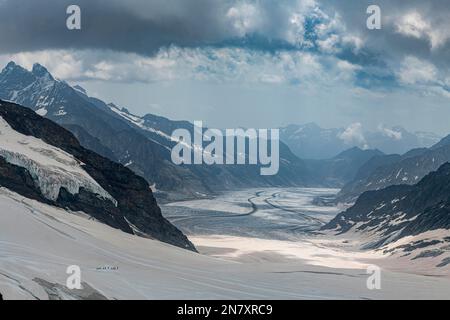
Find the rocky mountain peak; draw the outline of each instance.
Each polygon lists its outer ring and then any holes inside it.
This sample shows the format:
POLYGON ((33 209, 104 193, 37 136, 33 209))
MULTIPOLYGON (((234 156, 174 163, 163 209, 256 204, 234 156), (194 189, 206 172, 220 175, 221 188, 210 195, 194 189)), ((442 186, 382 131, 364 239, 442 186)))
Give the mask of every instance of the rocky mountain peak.
POLYGON ((27 74, 29 73, 28 70, 27 70, 19 65, 17 65, 14 61, 10 61, 3 69, 0 75, 6 76, 4 75, 21 74, 27 74))
POLYGON ((3 70, 2 72, 6 71, 11 70, 17 67, 16 63, 14 61, 10 61, 3 70))
POLYGON ((32 74, 36 76, 38 78, 47 78, 51 80, 54 80, 53 76, 50 73, 46 68, 38 63, 35 63, 33 66, 32 70, 32 74))

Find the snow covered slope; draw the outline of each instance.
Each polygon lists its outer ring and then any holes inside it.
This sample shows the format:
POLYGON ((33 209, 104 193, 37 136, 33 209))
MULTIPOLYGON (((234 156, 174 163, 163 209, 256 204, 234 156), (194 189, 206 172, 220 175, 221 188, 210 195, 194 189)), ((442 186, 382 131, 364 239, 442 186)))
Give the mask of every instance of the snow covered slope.
POLYGON ((364 270, 333 269, 307 265, 297 261, 282 264, 272 263, 237 263, 208 257, 174 247, 160 242, 131 235, 89 219, 82 213, 69 212, 25 198, 2 188, 0 192, 0 291, 5 299, 178 299, 324 299, 339 298, 343 299, 384 298, 444 298, 450 295, 449 280, 394 273, 383 271, 383 290, 368 290, 366 286, 367 276, 364 270), (66 288, 67 266, 78 265, 81 269, 82 290, 70 290, 66 288))
POLYGON ((399 185, 391 186, 381 190, 365 192, 359 197, 354 206, 339 214, 322 229, 342 234, 355 234, 365 241, 365 248, 375 248, 387 254, 400 256, 411 263, 424 260, 430 260, 429 270, 436 269, 449 270, 450 260, 450 164, 446 163, 436 171, 427 175, 415 185, 399 185))

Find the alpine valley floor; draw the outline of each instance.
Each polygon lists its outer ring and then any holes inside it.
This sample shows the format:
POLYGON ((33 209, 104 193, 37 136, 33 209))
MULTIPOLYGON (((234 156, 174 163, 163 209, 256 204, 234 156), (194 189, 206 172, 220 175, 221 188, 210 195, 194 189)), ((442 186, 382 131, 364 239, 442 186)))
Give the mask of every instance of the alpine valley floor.
POLYGON ((90 219, 83 213, 70 212, 30 200, 4 189, 0 189, 0 291, 5 299, 259 299, 429 299, 450 297, 450 280, 446 277, 439 277, 392 271, 382 268, 382 290, 367 290, 367 264, 383 265, 385 258, 381 253, 357 250, 356 240, 346 240, 316 233, 318 227, 333 217, 340 209, 332 207, 317 207, 311 203, 318 195, 325 202, 333 197, 337 190, 307 189, 277 189, 245 190, 228 193, 214 199, 172 203, 163 206, 163 214, 187 234, 202 254, 194 253, 159 242, 130 235, 90 219), (67 277, 66 270, 69 265, 79 265, 82 271, 83 290, 68 290, 65 286, 67 277))

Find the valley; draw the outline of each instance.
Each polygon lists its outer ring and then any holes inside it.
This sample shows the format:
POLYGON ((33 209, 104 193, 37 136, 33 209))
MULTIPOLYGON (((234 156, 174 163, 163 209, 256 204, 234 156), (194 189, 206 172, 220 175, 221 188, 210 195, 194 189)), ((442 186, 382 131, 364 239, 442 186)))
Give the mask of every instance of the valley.
MULTIPOLYGON (((406 243, 413 242, 413 239, 402 239, 381 249, 368 248, 368 243, 375 240, 370 234, 360 233, 356 230, 340 234, 322 229, 340 212, 347 208, 333 205, 319 206, 314 203, 332 203, 339 191, 338 189, 303 188, 268 188, 266 189, 249 189, 225 193, 213 199, 176 202, 162 206, 163 215, 187 235, 201 253, 213 257, 237 262, 254 264, 263 263, 282 263, 288 265, 293 262, 302 265, 317 266, 334 269, 351 269, 364 270, 370 265, 379 266, 384 274, 388 270, 404 273, 448 278, 450 274, 448 264, 437 267, 442 257, 450 255, 448 249, 445 256, 428 259, 411 259, 413 255, 426 258, 428 250, 425 239, 435 236, 439 231, 422 234, 416 238, 421 245, 411 248, 406 256, 391 249, 406 243)), ((435 243, 443 243, 435 239, 435 243)), ((445 235, 445 230, 440 233, 445 235)))
MULTIPOLYGON (((240 207, 256 190, 245 191, 245 195, 234 201, 230 194, 215 202, 215 209, 225 216, 219 219, 261 219, 260 238, 240 231, 230 236, 231 231, 216 223, 215 236, 212 223, 205 223, 201 233, 190 237, 203 255, 181 249, 160 242, 131 235, 93 220, 80 213, 70 212, 28 199, 0 188, 1 213, 0 218, 0 288, 5 299, 133 299, 381 299, 394 299, 400 296, 407 299, 428 299, 449 297, 450 283, 448 279, 395 272, 382 270, 382 290, 368 290, 366 286, 367 276, 365 268, 368 263, 381 260, 380 255, 354 251, 343 241, 333 242, 311 233, 316 226, 307 231, 291 230, 288 237, 277 236, 277 229, 290 226, 280 224, 279 217, 285 214, 302 222, 305 227, 316 219, 325 220, 332 216, 332 209, 315 208, 309 201, 312 194, 327 195, 336 191, 303 190, 304 197, 297 206, 290 196, 300 190, 261 190, 260 196, 252 200, 258 208, 254 213, 250 202, 240 207), (67 265, 79 265, 82 271, 82 290, 68 290, 64 287, 67 265), (289 210, 285 213, 267 204, 264 200, 295 212, 303 210, 311 219, 304 216, 297 218, 289 210), (98 266, 112 265, 118 267, 106 271, 98 266), (280 193, 273 200, 272 193, 280 193)), ((166 206, 162 211, 180 226, 191 226, 190 230, 201 230, 193 227, 193 220, 181 220, 174 214, 168 214, 166 206)), ((189 202, 183 205, 192 208, 206 204, 189 202)), ((243 224, 238 222, 233 225, 237 228, 243 224)))
MULTIPOLYGON (((176 144, 169 135, 179 128, 188 135, 195 133, 194 125, 186 121, 176 121, 151 114, 137 116, 122 108, 89 96, 84 89, 56 79, 42 66, 36 63, 30 72, 12 62, 0 73, 0 97, 24 106, 0 100, 0 293, 7 299, 391 299, 401 297, 409 299, 444 298, 450 296, 449 178, 450 174, 450 150, 448 137, 431 146, 433 139, 423 143, 411 136, 403 147, 424 146, 401 155, 336 143, 335 130, 328 132, 307 126, 281 130, 279 173, 273 176, 261 176, 261 166, 176 165, 171 160, 171 150, 176 144), (299 157, 293 150, 307 140, 313 143, 317 131, 323 139, 318 145, 335 145, 342 152, 322 159, 299 157), (82 289, 69 291, 65 285, 67 267, 76 265, 82 270, 82 289), (368 284, 368 268, 381 270, 381 290, 370 290, 368 284)), ((193 149, 194 145, 186 144, 186 151, 193 149)))
POLYGON ((207 199, 175 202, 167 204, 161 206, 163 214, 166 218, 190 236, 212 235, 246 236, 264 239, 295 240, 306 235, 315 233, 328 221, 335 217, 340 210, 336 207, 319 207, 312 204, 315 198, 328 199, 335 197, 339 189, 297 188, 265 188, 263 189, 247 189, 226 192, 212 199, 207 199))

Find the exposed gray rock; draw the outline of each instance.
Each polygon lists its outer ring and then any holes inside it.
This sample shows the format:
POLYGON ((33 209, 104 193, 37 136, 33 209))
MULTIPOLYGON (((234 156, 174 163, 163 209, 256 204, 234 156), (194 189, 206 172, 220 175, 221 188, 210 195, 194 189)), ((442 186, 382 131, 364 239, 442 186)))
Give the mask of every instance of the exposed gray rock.
POLYGON ((448 258, 443 259, 441 263, 436 266, 438 267, 444 267, 450 264, 450 257, 446 257, 448 258))
POLYGON ((34 278, 33 281, 40 285, 46 292, 50 300, 108 300, 108 298, 103 295, 98 291, 85 282, 81 282, 82 289, 79 290, 75 289, 71 290, 64 286, 57 283, 52 283, 42 279, 38 278, 34 278))
POLYGON ((437 257, 443 254, 444 252, 444 251, 439 249, 436 249, 432 250, 426 250, 422 252, 413 258, 412 260, 420 259, 422 258, 437 257))

